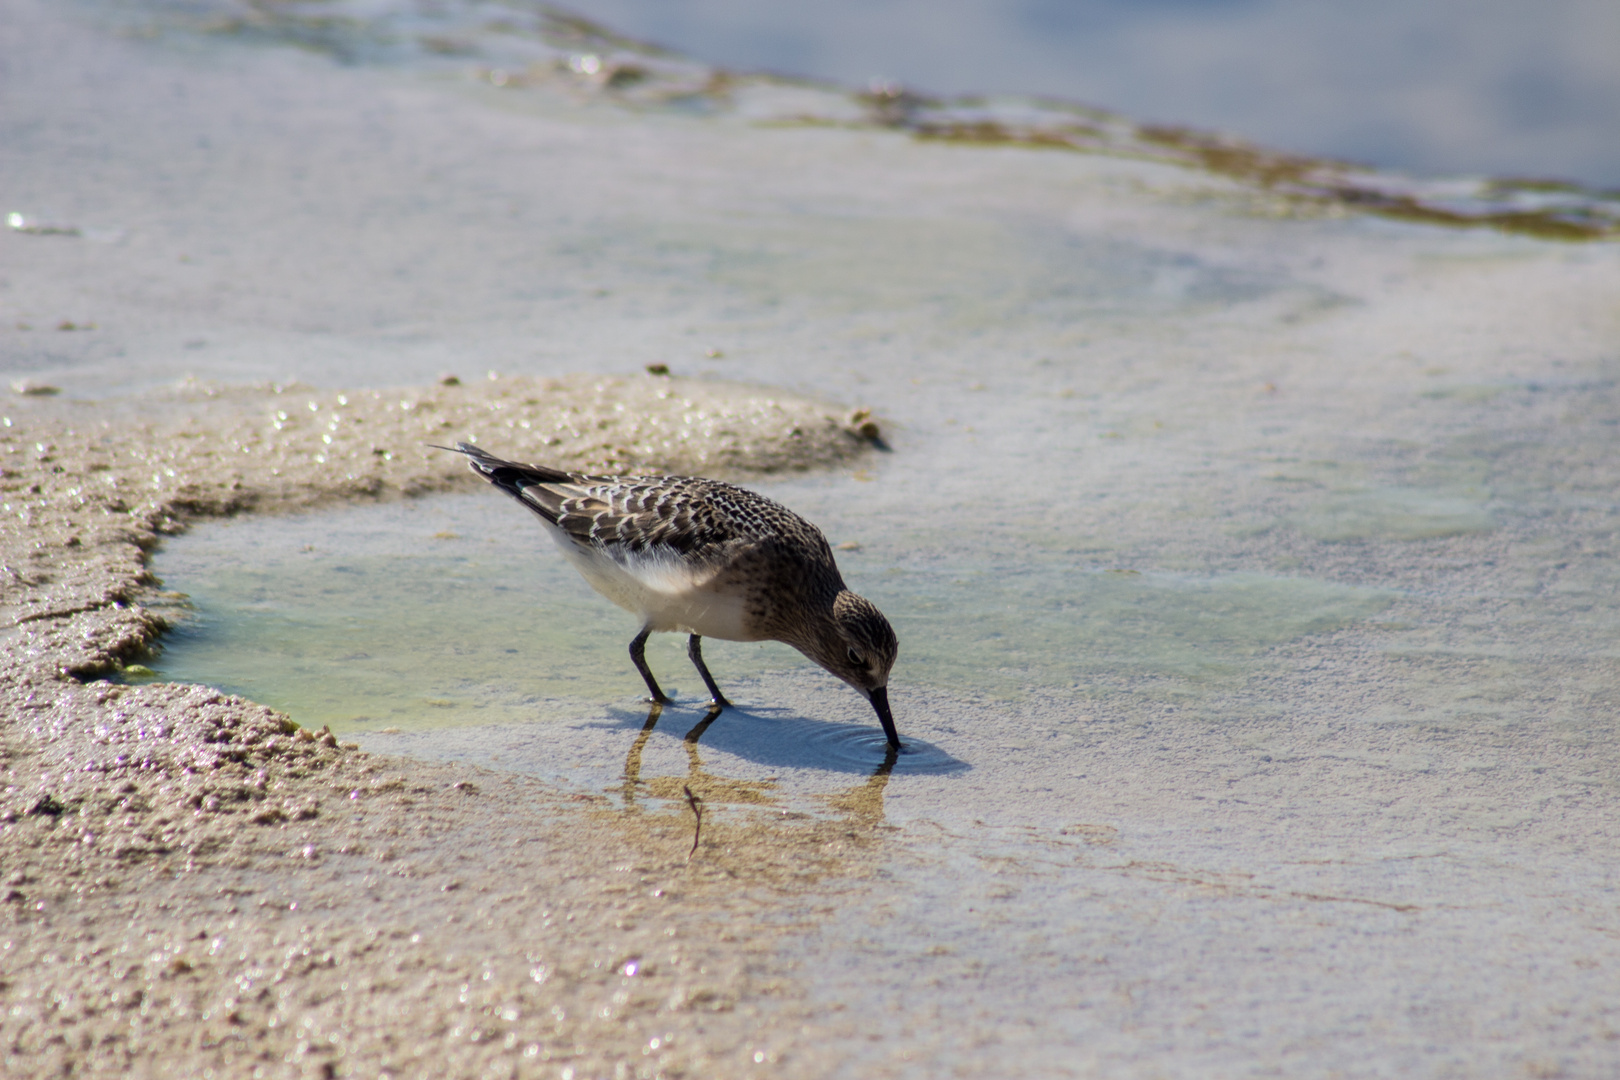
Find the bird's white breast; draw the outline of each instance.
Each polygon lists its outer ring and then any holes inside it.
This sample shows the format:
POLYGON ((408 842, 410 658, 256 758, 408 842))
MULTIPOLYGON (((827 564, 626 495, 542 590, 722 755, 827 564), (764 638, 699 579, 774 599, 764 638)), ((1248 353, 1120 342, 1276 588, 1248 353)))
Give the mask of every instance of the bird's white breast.
POLYGON ((564 554, 594 589, 635 616, 654 631, 678 631, 725 640, 744 641, 762 640, 750 631, 745 614, 745 596, 738 590, 721 586, 712 570, 691 565, 669 549, 610 550, 598 545, 583 545, 559 527, 546 523, 548 532, 564 554))

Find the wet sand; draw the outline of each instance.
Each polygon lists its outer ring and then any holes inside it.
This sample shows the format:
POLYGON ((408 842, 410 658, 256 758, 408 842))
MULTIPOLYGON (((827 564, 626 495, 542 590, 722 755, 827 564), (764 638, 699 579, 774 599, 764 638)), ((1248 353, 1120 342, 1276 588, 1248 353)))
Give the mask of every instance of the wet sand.
POLYGON ((690 808, 603 811, 605 798, 566 794, 518 776, 377 757, 249 701, 202 687, 125 685, 107 679, 143 656, 165 624, 141 605, 153 589, 145 558, 163 537, 207 516, 397 496, 473 484, 456 457, 421 446, 421 435, 467 439, 499 427, 502 446, 559 464, 744 473, 828 465, 861 454, 870 442, 823 405, 739 386, 647 376, 643 379, 510 379, 386 392, 316 392, 305 387, 188 388, 103 405, 28 394, 5 402, 3 558, 6 631, 0 693, 4 796, 0 804, 0 866, 4 866, 4 1064, 7 1075, 379 1075, 507 1073, 548 1062, 581 1075, 739 1075, 783 1054, 806 1029, 792 1017, 797 997, 771 946, 803 910, 782 902, 814 882, 869 873, 882 786, 857 785, 831 817, 766 818, 708 809, 697 850, 690 808))

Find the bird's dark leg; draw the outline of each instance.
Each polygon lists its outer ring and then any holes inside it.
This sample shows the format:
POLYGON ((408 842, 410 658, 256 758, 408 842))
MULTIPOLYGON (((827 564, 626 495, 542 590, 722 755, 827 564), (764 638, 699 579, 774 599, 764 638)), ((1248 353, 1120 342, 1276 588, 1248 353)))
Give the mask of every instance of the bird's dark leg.
POLYGON ((629 650, 632 660, 645 682, 650 694, 650 701, 660 704, 670 704, 671 700, 663 693, 648 666, 644 654, 645 644, 651 632, 650 627, 644 627, 638 635, 630 642, 629 650))
POLYGON ((695 666, 711 696, 711 703, 716 706, 723 707, 731 705, 721 692, 702 658, 699 635, 693 634, 689 636, 688 655, 695 666))

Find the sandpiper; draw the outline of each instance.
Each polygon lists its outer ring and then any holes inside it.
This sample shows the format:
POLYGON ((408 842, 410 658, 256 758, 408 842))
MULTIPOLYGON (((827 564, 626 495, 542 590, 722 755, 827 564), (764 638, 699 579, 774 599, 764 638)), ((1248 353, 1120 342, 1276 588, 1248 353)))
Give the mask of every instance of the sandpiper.
POLYGON ((846 588, 822 531, 779 504, 752 491, 697 477, 588 475, 503 460, 470 443, 456 443, 475 472, 534 512, 567 558, 593 588, 640 619, 643 627, 630 644, 629 653, 655 702, 669 703, 645 661, 644 644, 652 632, 688 632, 688 653, 717 708, 729 705, 701 657, 701 637, 738 641, 776 640, 789 644, 861 693, 873 705, 890 746, 901 746, 887 700, 887 682, 898 648, 893 629, 875 605, 846 588))

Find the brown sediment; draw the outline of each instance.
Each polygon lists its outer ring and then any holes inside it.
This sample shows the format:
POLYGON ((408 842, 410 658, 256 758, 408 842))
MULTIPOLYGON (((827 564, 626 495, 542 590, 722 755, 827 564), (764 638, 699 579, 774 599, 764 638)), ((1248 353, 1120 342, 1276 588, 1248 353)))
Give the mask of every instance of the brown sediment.
POLYGON ((1083 140, 1097 137, 1099 133, 1091 128, 1017 130, 996 121, 982 120, 962 122, 918 124, 915 134, 921 140, 972 144, 987 146, 1009 145, 1023 147, 1073 150, 1078 148, 1083 140))
MULTIPOLYGON (((1344 162, 1274 151, 1242 141, 1185 128, 1145 125, 1133 128, 1127 138, 1089 124, 1013 125, 989 119, 963 120, 939 119, 868 95, 871 122, 908 131, 921 140, 975 145, 1067 150, 1150 158, 1192 167, 1249 184, 1305 210, 1339 208, 1413 222, 1460 228, 1482 227, 1545 239, 1567 241, 1605 240, 1620 237, 1620 219, 1563 207, 1537 210, 1459 210, 1408 192, 1390 192, 1374 182, 1378 175, 1344 162)), ((1517 193, 1584 194, 1578 186, 1558 181, 1500 180, 1481 185, 1498 199, 1517 193)))
POLYGON ((739 1075, 791 1051, 795 991, 776 959, 783 901, 814 882, 864 873, 878 832, 870 813, 803 815, 750 811, 697 764, 684 781, 706 805, 696 853, 691 809, 626 777, 626 800, 563 793, 522 777, 374 757, 249 701, 200 686, 124 685, 98 679, 141 657, 164 623, 143 608, 146 555, 164 536, 203 516, 437 491, 464 482, 460 460, 423 443, 476 438, 507 453, 571 467, 742 473, 831 465, 871 444, 826 406, 749 387, 661 378, 583 378, 510 379, 382 392, 197 386, 109 403, 13 397, 0 432, 0 602, 8 627, 0 641, 0 921, 0 1070, 7 1075, 240 1075, 517 1074, 572 1067, 578 1075, 739 1075))
MULTIPOLYGON (((1168 150, 1205 169, 1293 197, 1316 200, 1332 200, 1352 208, 1391 218, 1454 227, 1486 227, 1553 240, 1594 240, 1620 236, 1620 221, 1592 216, 1571 215, 1568 210, 1479 212, 1460 212, 1408 194, 1393 194, 1357 180, 1357 167, 1341 162, 1268 150, 1249 143, 1183 128, 1145 125, 1137 129, 1139 137, 1148 144, 1168 150)), ((1572 192, 1580 190, 1573 185, 1547 181, 1537 182, 1498 181, 1490 186, 1500 195, 1511 191, 1572 192)))

